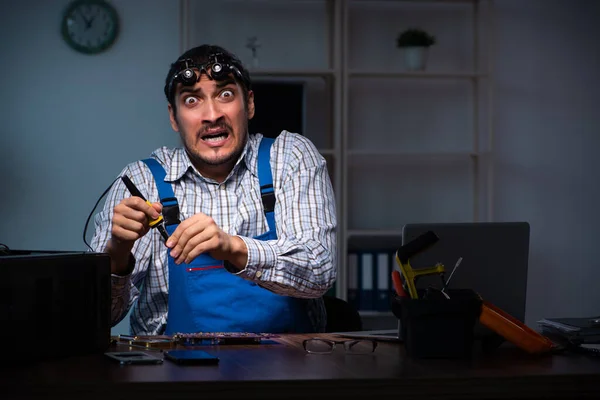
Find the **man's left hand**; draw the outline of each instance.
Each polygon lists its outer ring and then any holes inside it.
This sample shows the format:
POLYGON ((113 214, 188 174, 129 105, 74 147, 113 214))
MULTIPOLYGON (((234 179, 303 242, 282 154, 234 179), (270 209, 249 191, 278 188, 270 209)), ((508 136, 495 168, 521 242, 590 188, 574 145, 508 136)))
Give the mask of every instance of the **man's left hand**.
POLYGON ((245 243, 239 237, 230 235, 223 231, 215 222, 212 218, 202 213, 198 213, 180 223, 167 242, 167 246, 171 249, 171 255, 175 260, 176 264, 189 263, 201 254, 206 253, 210 254, 214 258, 220 260, 225 260, 229 262, 239 269, 243 269, 247 261, 247 249, 245 243))

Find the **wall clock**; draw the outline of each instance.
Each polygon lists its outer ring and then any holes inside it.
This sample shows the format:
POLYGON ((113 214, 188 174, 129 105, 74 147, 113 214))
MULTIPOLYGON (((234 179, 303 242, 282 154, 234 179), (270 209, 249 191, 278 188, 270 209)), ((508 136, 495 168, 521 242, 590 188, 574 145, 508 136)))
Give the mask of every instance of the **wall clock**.
POLYGON ((70 47, 79 52, 87 54, 96 54, 105 51, 115 42, 119 32, 119 20, 118 15, 113 6, 102 0, 74 0, 69 4, 62 17, 61 28, 62 37, 70 47))

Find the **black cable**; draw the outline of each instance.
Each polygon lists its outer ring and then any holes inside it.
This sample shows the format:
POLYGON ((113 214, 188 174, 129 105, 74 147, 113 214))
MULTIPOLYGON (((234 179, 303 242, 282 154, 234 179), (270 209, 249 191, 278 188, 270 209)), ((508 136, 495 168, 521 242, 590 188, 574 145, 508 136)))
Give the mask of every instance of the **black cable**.
POLYGON ((118 176, 107 188, 99 198, 88 216, 86 220, 86 221, 83 233, 83 240, 86 245, 90 250, 90 251, 94 251, 88 243, 86 239, 86 234, 88 227, 89 222, 95 210, 100 202, 108 192, 111 188, 114 183, 120 178, 118 176))
POLYGON ((0 254, 9 254, 10 250, 8 246, 2 243, 0 243, 0 254))

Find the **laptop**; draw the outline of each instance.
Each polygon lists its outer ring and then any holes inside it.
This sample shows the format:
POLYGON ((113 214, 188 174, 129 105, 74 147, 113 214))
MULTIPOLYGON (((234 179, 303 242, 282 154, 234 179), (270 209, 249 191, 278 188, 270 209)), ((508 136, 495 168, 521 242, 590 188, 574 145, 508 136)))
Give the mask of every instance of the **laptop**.
MULTIPOLYGON (((410 264, 413 269, 434 266, 437 262, 445 265, 445 280, 449 279, 451 273, 458 260, 462 259, 449 282, 448 289, 471 289, 480 294, 483 299, 493 304, 523 322, 525 317, 530 234, 530 225, 526 222, 483 222, 479 223, 422 223, 406 224, 402 230, 402 245, 406 244, 428 231, 433 231, 440 239, 431 246, 420 253, 410 258, 410 264)), ((358 338, 378 338, 390 340, 401 340, 400 328, 384 331, 338 332, 334 333, 340 336, 358 338)), ((425 288, 429 285, 440 287, 442 279, 438 276, 422 276, 417 279, 416 287, 425 288)), ((500 342, 498 336, 477 322, 475 329, 476 338, 489 338, 500 342)))
POLYGON ((104 253, 17 250, 2 250, 0 254, 0 318, 0 343, 4 344, 3 355, 14 361, 26 361, 106 351, 110 343, 110 313, 111 303, 110 258, 104 253))
POLYGON ((334 332, 330 334, 346 338, 361 339, 373 339, 379 341, 389 341, 393 342, 398 341, 402 341, 400 330, 400 322, 398 322, 398 328, 382 330, 349 331, 347 332, 334 332))

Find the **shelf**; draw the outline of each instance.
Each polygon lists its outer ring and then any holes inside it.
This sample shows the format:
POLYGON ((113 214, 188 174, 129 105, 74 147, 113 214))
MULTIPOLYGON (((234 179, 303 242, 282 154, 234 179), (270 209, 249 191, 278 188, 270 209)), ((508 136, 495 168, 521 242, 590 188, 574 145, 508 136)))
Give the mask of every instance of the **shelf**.
POLYGON ((332 69, 300 69, 296 70, 280 69, 249 69, 249 73, 252 78, 284 77, 330 77, 335 75, 336 70, 332 69))
POLYGON ((489 74, 474 72, 444 72, 422 71, 386 71, 364 70, 350 70, 348 73, 350 77, 361 78, 408 78, 431 79, 475 79, 486 78, 489 74))
POLYGON ((357 159, 363 157, 370 157, 377 158, 378 162, 386 158, 393 158, 397 161, 463 161, 468 158, 474 159, 486 157, 490 153, 486 152, 433 152, 429 153, 425 152, 399 152, 383 150, 348 150, 347 153, 350 162, 352 158, 357 159))
POLYGON ((353 237, 391 237, 389 238, 396 237, 402 237, 402 230, 348 230, 347 233, 348 238, 353 237))
POLYGON ((435 157, 457 158, 458 157, 464 158, 465 157, 476 157, 485 154, 484 152, 412 152, 401 152, 385 150, 347 150, 347 154, 350 156, 394 156, 426 158, 435 157))
POLYGON ((359 310, 359 315, 363 318, 371 318, 390 317, 394 317, 393 313, 390 311, 379 311, 363 310, 359 310))
POLYGON ((332 156, 336 154, 336 150, 332 149, 318 149, 319 153, 324 156, 332 156))
POLYGON ((375 6, 398 4, 398 3, 429 4, 472 4, 478 2, 482 0, 351 0, 351 5, 364 6, 370 6, 377 7, 375 6))

